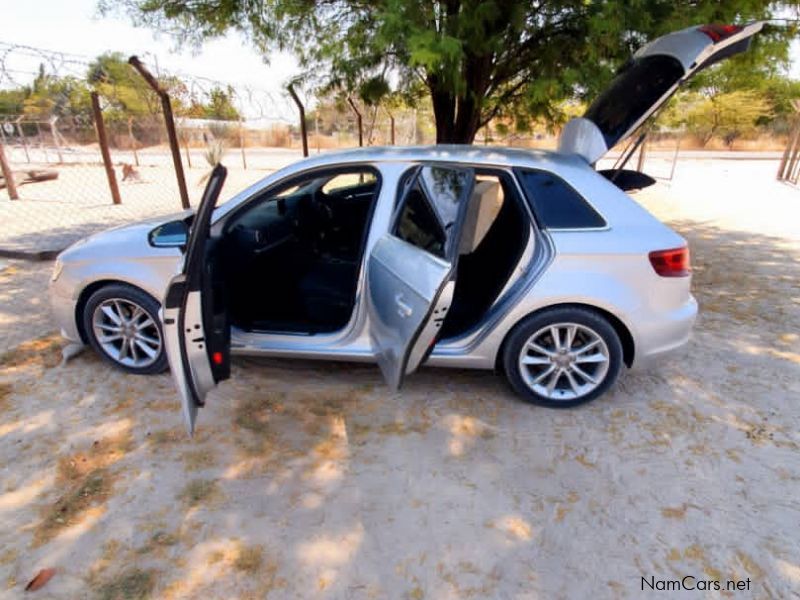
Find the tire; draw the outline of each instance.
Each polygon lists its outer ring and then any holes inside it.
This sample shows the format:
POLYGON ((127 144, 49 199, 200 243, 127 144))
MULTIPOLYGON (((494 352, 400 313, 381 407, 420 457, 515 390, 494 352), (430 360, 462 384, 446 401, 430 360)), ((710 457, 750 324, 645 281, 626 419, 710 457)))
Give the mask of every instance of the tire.
POLYGON ((109 364, 128 373, 145 375, 163 372, 168 368, 163 333, 158 315, 160 305, 154 298, 140 289, 126 284, 110 284, 99 289, 92 294, 83 307, 82 316, 83 328, 90 346, 109 364), (126 344, 124 352, 122 344, 126 344), (105 340, 101 334, 106 334, 105 340))
POLYGON ((509 335, 503 348, 502 361, 506 376, 512 388, 527 402, 551 408, 568 408, 587 403, 605 393, 617 381, 621 368, 623 355, 621 342, 614 328, 604 317, 589 309, 573 307, 555 307, 533 315, 520 322, 509 335), (569 349, 565 349, 571 340, 569 349))

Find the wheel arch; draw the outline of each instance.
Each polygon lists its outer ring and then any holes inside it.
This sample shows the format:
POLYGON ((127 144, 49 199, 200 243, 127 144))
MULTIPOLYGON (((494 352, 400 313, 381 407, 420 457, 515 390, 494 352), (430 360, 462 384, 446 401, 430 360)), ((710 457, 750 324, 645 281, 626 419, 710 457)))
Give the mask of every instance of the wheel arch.
POLYGON ((105 287, 113 285, 119 285, 131 288, 143 293, 152 298, 159 306, 161 302, 145 289, 141 287, 119 279, 101 279, 92 282, 85 286, 79 295, 75 307, 75 312, 74 317, 77 329, 83 343, 88 345, 88 340, 83 321, 83 311, 90 297, 97 291, 105 287))
POLYGON ((503 370, 503 354, 507 343, 512 334, 522 322, 529 318, 551 309, 558 308, 577 308, 591 311, 606 319, 613 328, 619 337, 623 352, 623 363, 630 368, 633 363, 635 355, 635 344, 633 336, 627 325, 618 317, 610 311, 595 305, 577 302, 569 302, 552 304, 539 308, 521 317, 506 333, 495 357, 495 368, 498 372, 503 370))

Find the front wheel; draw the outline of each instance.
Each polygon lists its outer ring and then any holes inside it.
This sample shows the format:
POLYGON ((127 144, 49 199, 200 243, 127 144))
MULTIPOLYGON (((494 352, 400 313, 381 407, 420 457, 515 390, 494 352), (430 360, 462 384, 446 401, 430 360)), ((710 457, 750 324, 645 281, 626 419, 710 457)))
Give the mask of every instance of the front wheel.
POLYGON ((513 389, 526 400, 539 405, 557 408, 573 407, 593 400, 609 389, 618 378, 622 362, 622 347, 619 337, 611 324, 599 314, 584 308, 563 307, 545 310, 526 319, 513 330, 505 345, 502 359, 506 375, 513 389))
POLYGON ((140 289, 125 284, 112 284, 99 289, 90 296, 83 309, 83 326, 89 343, 102 358, 114 366, 128 372, 136 374, 150 374, 163 372, 167 367, 167 359, 164 347, 163 336, 158 316, 159 305, 157 301, 140 289))

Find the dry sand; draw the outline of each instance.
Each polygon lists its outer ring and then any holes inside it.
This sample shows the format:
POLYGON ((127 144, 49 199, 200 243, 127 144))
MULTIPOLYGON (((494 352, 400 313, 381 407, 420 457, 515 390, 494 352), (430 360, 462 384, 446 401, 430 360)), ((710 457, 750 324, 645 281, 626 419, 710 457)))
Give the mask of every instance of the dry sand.
MULTIPOLYGON (((773 163, 731 161, 681 163, 676 180, 637 197, 691 241, 695 266, 694 288, 703 312, 685 356, 647 374, 628 374, 607 397, 577 410, 557 411, 528 406, 514 398, 501 378, 488 373, 424 369, 398 394, 388 393, 374 367, 273 360, 238 360, 231 380, 212 395, 193 441, 185 439, 169 375, 144 379, 115 372, 88 352, 59 367, 59 339, 45 338, 18 346, 0 361, 0 597, 21 597, 26 583, 42 568, 58 569, 37 598, 239 597, 302 598, 534 598, 641 597, 641 577, 750 580, 750 590, 734 597, 793 597, 800 582, 800 191, 772 182, 773 163)), ((31 327, 28 312, 46 321, 40 307, 7 308, 5 298, 41 294, 45 278, 31 271, 30 263, 13 263, 15 271, 0 276, 1 336, 24 330, 31 338, 55 329, 45 321, 31 327)))

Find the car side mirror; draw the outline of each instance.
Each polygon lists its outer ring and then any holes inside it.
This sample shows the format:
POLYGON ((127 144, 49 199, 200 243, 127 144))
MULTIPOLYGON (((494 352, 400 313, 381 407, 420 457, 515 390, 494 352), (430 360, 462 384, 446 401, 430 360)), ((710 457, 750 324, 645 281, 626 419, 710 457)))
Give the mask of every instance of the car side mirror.
POLYGON ((189 229, 186 223, 182 219, 165 223, 152 230, 148 237, 150 245, 154 247, 165 248, 180 248, 186 245, 188 238, 189 229))

